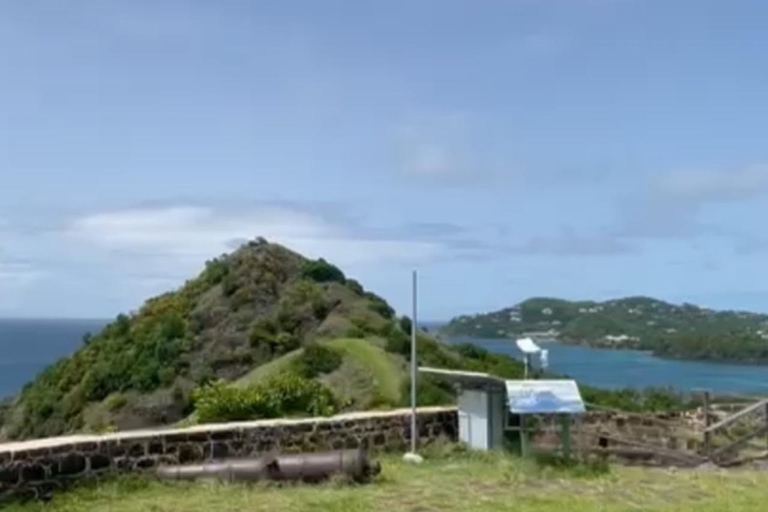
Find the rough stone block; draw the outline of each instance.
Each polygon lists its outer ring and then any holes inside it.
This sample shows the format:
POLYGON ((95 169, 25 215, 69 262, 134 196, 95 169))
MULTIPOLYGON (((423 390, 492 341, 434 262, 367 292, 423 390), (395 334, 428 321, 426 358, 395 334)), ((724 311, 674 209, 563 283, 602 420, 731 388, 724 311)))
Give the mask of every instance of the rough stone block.
POLYGON ((17 463, 9 463, 3 466, 0 466, 0 485, 4 484, 7 485, 15 485, 19 481, 21 469, 21 464, 17 463))
POLYGON ((42 465, 38 464, 29 464, 22 467, 21 472, 21 482, 38 482, 42 481, 46 479, 46 470, 42 465))
POLYGON ((204 442, 209 441, 210 437, 210 432, 196 432, 194 433, 188 434, 187 439, 191 442, 204 442))
POLYGON ((183 464, 193 462, 197 462, 203 460, 203 447, 192 443, 190 443, 183 445, 179 446, 178 455, 179 463, 183 464))
POLYGON ((164 436, 164 438, 166 445, 182 443, 186 442, 188 439, 188 434, 176 434, 169 434, 164 436))
POLYGON ((233 439, 239 436, 239 431, 235 429, 230 430, 225 430, 212 432, 210 435, 210 439, 214 441, 225 441, 233 439))
POLYGON ((120 472, 127 472, 133 470, 133 464, 130 458, 124 457, 119 458, 115 459, 115 465, 116 469, 120 472))
POLYGON ((89 452, 93 452, 98 450, 98 443, 94 442, 85 442, 83 443, 77 443, 73 445, 73 450, 76 451, 88 453, 89 452))
POLYGON ((104 446, 104 453, 108 454, 112 457, 120 457, 125 456, 129 448, 129 445, 125 443, 121 443, 120 441, 111 441, 104 446))
POLYGON ((140 458, 135 464, 134 467, 140 470, 146 470, 154 468, 158 465, 157 459, 150 457, 140 458))
POLYGON ((15 461, 25 461, 30 459, 28 451, 21 450, 23 451, 16 451, 12 453, 12 460, 15 461))
POLYGON ((104 470, 110 468, 111 464, 111 459, 103 454, 95 454, 90 457, 90 466, 91 470, 95 471, 99 471, 104 470))
POLYGON ((59 467, 59 474, 67 476, 71 476, 79 474, 86 470, 87 464, 86 458, 82 454, 76 453, 71 453, 60 460, 59 467))
POLYGON ((230 453, 230 450, 227 444, 222 442, 217 442, 212 444, 211 449, 211 457, 214 459, 222 459, 228 457, 230 453))
POLYGON ((156 439, 149 442, 148 445, 147 452, 151 455, 159 455, 164 453, 164 448, 162 440, 156 439))
POLYGON ((146 445, 142 442, 136 442, 130 446, 130 447, 127 451, 127 456, 134 458, 138 458, 142 457, 146 455, 146 445))

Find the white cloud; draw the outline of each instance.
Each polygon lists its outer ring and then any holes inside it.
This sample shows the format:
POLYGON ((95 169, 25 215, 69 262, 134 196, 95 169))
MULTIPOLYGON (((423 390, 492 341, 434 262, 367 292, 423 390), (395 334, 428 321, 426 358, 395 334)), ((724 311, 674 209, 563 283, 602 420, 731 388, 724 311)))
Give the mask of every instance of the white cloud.
POLYGON ((193 206, 177 206, 165 208, 137 209, 93 214, 74 220, 64 233, 69 240, 84 243, 109 252, 133 254, 154 260, 158 265, 171 264, 186 270, 192 265, 199 265, 206 259, 231 250, 239 243, 260 236, 285 245, 310 257, 324 257, 342 266, 376 265, 384 263, 415 263, 438 257, 443 249, 438 243, 413 241, 404 239, 367 237, 322 217, 302 210, 284 207, 264 207, 246 210, 225 210, 193 206))

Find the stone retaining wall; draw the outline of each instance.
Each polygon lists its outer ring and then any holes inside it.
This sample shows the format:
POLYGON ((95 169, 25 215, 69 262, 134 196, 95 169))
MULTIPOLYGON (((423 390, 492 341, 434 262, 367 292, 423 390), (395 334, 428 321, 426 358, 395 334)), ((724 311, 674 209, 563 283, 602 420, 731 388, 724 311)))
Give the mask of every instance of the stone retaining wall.
MULTIPOLYGON (((575 417, 571 430, 572 448, 583 454, 594 454, 606 456, 610 460, 622 463, 650 465, 671 465, 684 464, 688 461, 696 459, 702 448, 703 435, 696 430, 689 419, 679 414, 634 414, 614 412, 593 412, 575 417)), ((559 427, 547 428, 551 426, 546 418, 541 420, 542 431, 534 440, 535 444, 542 448, 553 448, 560 445, 559 427)))
MULTIPOLYGON (((256 456, 274 450, 285 452, 317 451, 362 447, 387 451, 407 451, 410 435, 410 409, 397 411, 356 413, 333 417, 292 420, 272 420, 199 426, 182 429, 127 432, 98 436, 74 436, 0 445, 0 501, 12 497, 47 497, 54 491, 76 481, 128 472, 151 470, 160 464, 183 464, 232 457, 256 456)), ((573 448, 583 454, 603 454, 620 463, 666 464, 675 462, 659 455, 620 448, 640 444, 665 450, 693 454, 699 449, 700 439, 683 417, 664 415, 638 415, 615 413, 591 412, 576 418, 572 430, 573 448)), ((458 436, 456 408, 419 408, 419 431, 421 443, 426 444, 441 438, 456 442, 458 436)), ((552 449, 560 443, 556 430, 548 429, 547 418, 541 418, 541 432, 533 438, 539 448, 552 449)))
MULTIPOLYGON (((180 464, 232 457, 256 456, 272 450, 286 452, 319 451, 362 447, 384 450, 406 450, 410 439, 410 409, 397 411, 357 413, 333 417, 292 420, 273 420, 198 426, 184 429, 127 432, 100 436, 74 436, 0 445, 0 501, 14 497, 47 497, 54 491, 76 481, 127 472, 151 470, 160 464, 180 464)), ((422 445, 440 438, 456 441, 457 437, 457 416, 455 408, 421 408, 418 414, 419 435, 422 445)))

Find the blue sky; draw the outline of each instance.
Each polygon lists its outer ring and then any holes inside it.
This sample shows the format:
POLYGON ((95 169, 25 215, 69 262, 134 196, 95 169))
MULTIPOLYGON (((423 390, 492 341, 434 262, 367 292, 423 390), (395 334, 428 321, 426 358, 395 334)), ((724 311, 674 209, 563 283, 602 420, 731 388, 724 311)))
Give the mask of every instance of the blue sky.
POLYGON ((600 299, 639 294, 718 307, 768 311, 768 236, 763 227, 768 216, 768 30, 768 4, 757 0, 429 0, 315 1, 27 0, 0 4, 0 300, 0 316, 104 317, 135 308, 147 297, 179 285, 211 257, 233 248, 239 241, 261 235, 312 256, 324 256, 407 312, 411 267, 420 270, 422 317, 432 319, 507 306, 534 295, 600 299))

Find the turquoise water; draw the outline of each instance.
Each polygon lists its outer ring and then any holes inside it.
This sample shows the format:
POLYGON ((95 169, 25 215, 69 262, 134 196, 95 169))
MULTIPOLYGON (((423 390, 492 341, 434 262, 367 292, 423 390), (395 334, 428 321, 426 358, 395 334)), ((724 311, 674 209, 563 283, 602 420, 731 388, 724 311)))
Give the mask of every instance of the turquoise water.
MULTIPOLYGON (((673 360, 654 357, 648 353, 629 350, 616 350, 564 345, 552 342, 541 344, 549 349, 550 370, 556 373, 566 375, 586 384, 609 389, 623 388, 672 387, 681 391, 690 391, 706 389, 716 393, 755 394, 768 395, 768 366, 756 366, 673 360)), ((458 338, 451 338, 451 342, 471 342, 491 351, 511 355, 520 359, 521 355, 512 340, 458 338)))

